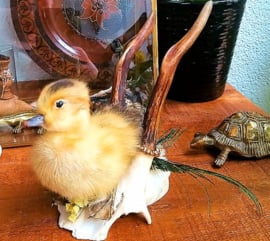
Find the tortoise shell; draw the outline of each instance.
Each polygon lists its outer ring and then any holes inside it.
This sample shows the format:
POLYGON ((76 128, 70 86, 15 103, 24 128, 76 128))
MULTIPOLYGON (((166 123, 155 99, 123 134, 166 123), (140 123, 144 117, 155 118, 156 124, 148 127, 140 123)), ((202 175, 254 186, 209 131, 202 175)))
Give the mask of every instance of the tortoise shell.
POLYGON ((237 112, 226 118, 224 120, 219 126, 211 130, 207 135, 214 138, 217 145, 222 146, 227 146, 231 148, 231 151, 237 152, 241 155, 248 157, 262 157, 270 154, 270 117, 267 117, 256 112, 237 112))

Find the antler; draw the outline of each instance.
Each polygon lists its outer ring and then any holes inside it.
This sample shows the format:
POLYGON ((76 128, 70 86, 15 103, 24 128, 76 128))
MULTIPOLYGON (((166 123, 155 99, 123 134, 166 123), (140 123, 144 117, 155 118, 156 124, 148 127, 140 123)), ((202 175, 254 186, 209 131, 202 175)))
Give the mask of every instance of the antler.
POLYGON ((120 109, 124 109, 125 105, 126 82, 128 70, 128 68, 135 54, 151 33, 154 26, 156 22, 156 18, 155 13, 152 13, 143 26, 139 32, 135 37, 128 45, 124 52, 120 58, 116 67, 112 89, 111 100, 111 104, 119 106, 120 109))
POLYGON ((159 124, 161 111, 163 107, 166 98, 174 76, 177 66, 184 55, 194 43, 204 28, 212 10, 213 4, 212 0, 209 0, 204 6, 195 22, 189 31, 185 35, 183 38, 170 48, 164 57, 162 63, 159 76, 156 84, 152 93, 151 98, 149 102, 147 110, 144 117, 143 126, 142 145, 142 149, 146 152, 153 155, 158 154, 158 150, 156 148, 156 140, 159 124))

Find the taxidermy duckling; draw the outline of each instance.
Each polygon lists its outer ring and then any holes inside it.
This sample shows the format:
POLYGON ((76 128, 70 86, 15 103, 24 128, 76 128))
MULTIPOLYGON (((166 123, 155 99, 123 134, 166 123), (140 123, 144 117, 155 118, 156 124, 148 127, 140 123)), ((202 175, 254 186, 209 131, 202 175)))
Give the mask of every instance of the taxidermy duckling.
POLYGON ((46 131, 43 135, 38 137, 36 142, 33 147, 32 160, 32 166, 42 184, 50 190, 71 201, 80 202, 94 201, 106 198, 112 194, 120 180, 126 172, 138 151, 139 137, 139 128, 118 112, 112 110, 102 111, 92 114, 90 112, 89 90, 85 83, 77 80, 61 79, 46 86, 42 91, 37 102, 37 112, 43 115, 44 121, 43 127, 46 131))

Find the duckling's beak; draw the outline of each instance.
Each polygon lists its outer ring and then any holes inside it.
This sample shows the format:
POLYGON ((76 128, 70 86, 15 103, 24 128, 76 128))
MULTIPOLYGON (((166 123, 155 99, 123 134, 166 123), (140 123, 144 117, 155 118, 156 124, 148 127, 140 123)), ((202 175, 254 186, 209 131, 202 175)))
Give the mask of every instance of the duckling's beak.
POLYGON ((44 116, 40 114, 37 115, 31 118, 26 121, 27 122, 27 126, 30 127, 39 127, 43 126, 44 122, 44 116))

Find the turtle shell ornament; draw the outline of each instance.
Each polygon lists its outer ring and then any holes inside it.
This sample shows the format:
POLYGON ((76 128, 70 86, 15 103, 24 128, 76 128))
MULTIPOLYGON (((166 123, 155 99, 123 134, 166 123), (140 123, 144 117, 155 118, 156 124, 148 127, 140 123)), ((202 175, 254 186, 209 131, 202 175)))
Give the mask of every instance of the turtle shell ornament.
POLYGON ((256 112, 250 112, 240 111, 242 112, 237 112, 226 118, 222 121, 220 125, 213 129, 207 134, 197 133, 195 134, 190 146, 197 149, 203 147, 214 146, 220 149, 221 151, 214 162, 216 166, 220 167, 224 164, 228 157, 228 154, 231 152, 235 153, 241 156, 248 157, 260 158, 265 156, 270 155, 270 117, 265 116, 256 112))

